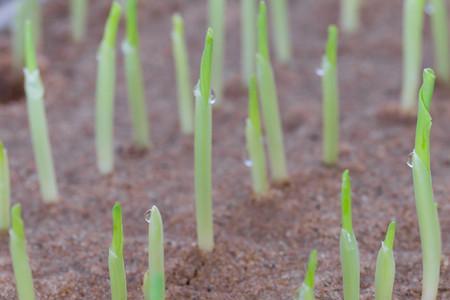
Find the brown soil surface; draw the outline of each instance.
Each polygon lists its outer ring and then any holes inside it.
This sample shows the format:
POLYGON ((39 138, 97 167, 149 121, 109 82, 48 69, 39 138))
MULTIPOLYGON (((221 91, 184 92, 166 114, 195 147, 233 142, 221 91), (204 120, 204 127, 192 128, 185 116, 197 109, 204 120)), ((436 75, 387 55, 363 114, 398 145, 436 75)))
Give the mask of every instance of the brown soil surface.
MULTIPOLYGON (((48 206, 41 202, 28 129, 25 101, 0 106, 0 136, 9 150, 13 201, 22 203, 35 286, 39 299, 110 299, 107 258, 111 235, 110 211, 115 201, 123 203, 127 278, 130 299, 142 299, 140 287, 147 264, 147 225, 144 219, 145 210, 156 204, 162 213, 165 225, 166 270, 168 299, 260 299, 290 299, 303 279, 306 260, 311 249, 316 247, 319 252, 316 295, 318 299, 342 299, 338 241, 340 228, 340 174, 346 168, 350 169, 353 182, 354 226, 361 253, 361 299, 373 299, 374 264, 377 252, 389 221, 395 217, 398 222, 395 250, 397 269, 394 299, 419 299, 421 287, 421 253, 412 188, 411 170, 405 165, 413 146, 415 122, 393 117, 388 107, 399 102, 401 79, 401 1, 365 1, 362 30, 352 37, 342 36, 339 51, 339 73, 342 104, 341 129, 341 159, 338 167, 328 168, 321 164, 321 83, 314 70, 319 66, 325 43, 327 26, 338 19, 338 1, 291 1, 291 20, 295 58, 289 66, 275 65, 291 180, 289 186, 274 188, 272 197, 264 202, 253 202, 251 194, 249 170, 245 167, 244 128, 247 106, 246 94, 237 85, 239 74, 239 1, 229 1, 227 14, 226 93, 222 107, 214 112, 213 178, 216 247, 213 253, 201 256, 196 247, 193 189, 193 140, 180 135, 176 112, 176 96, 170 44, 171 14, 177 10, 184 14, 193 75, 196 79, 206 24, 206 0, 151 1, 140 8, 142 55, 155 149, 140 156, 130 149, 131 134, 123 69, 119 66, 116 111, 116 173, 107 177, 100 176, 96 169, 94 145, 94 104, 96 69, 96 51, 107 12, 107 1, 91 1, 89 39, 78 46, 70 42, 66 3, 45 5, 45 41, 42 45, 41 62, 45 62, 46 104, 57 174, 62 198, 59 204, 48 206)), ((439 299, 450 299, 449 270, 450 194, 450 134, 450 92, 440 85, 433 100, 432 167, 435 196, 440 206, 444 251, 439 299)), ((0 299, 15 299, 15 289, 7 235, 0 236, 0 299)), ((424 66, 432 64, 430 35, 426 29, 424 66)), ((118 50, 119 65, 123 60, 118 50)))

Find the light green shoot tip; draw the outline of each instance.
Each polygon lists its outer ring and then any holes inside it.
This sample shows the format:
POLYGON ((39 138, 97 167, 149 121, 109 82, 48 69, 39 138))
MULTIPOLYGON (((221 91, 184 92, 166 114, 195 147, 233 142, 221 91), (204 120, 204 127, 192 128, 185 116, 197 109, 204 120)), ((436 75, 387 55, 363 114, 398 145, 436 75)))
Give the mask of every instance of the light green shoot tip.
POLYGON ((127 40, 129 44, 135 47, 137 47, 139 42, 138 25, 137 14, 137 0, 127 0, 126 3, 126 18, 127 16, 126 25, 126 30, 127 40))
POLYGON ((213 31, 210 27, 206 34, 205 41, 205 45, 201 60, 200 75, 200 89, 202 101, 210 101, 211 87, 211 76, 212 66, 213 44, 214 40, 213 39, 213 31))
POLYGON ((34 39, 32 25, 30 20, 25 21, 25 49, 26 53, 25 57, 26 61, 26 64, 28 71, 33 71, 37 69, 36 51, 35 50, 34 39))
POLYGON ((25 239, 24 222, 23 224, 22 215, 21 217, 22 212, 21 205, 17 203, 12 207, 11 212, 11 228, 15 235, 21 239, 25 239))
POLYGON ((174 30, 174 31, 183 33, 182 32, 184 31, 184 24, 183 19, 180 14, 177 13, 173 15, 172 19, 174 30))
POLYGON ((395 234, 396 228, 396 222, 394 219, 389 225, 387 230, 386 235, 384 242, 384 245, 388 248, 392 250, 394 245, 395 234))
POLYGON ((121 206, 119 202, 116 202, 112 209, 113 229, 113 234, 111 247, 115 253, 119 255, 122 254, 123 250, 123 236, 122 215, 122 210, 121 206))
POLYGON ((267 9, 265 1, 260 1, 259 11, 258 18, 258 53, 262 55, 262 57, 268 61, 270 60, 270 56, 268 43, 267 24, 267 9))
POLYGON ((328 28, 328 39, 326 49, 326 55, 329 63, 333 65, 336 65, 337 61, 337 54, 338 34, 338 30, 336 26, 331 24, 328 28))
POLYGON ((420 90, 420 99, 424 104, 428 111, 429 110, 431 103, 432 97, 434 90, 435 83, 436 77, 434 71, 430 68, 426 68, 423 72, 423 84, 420 90))
POLYGON ((308 262, 307 271, 304 282, 306 285, 312 289, 314 288, 315 277, 315 273, 317 268, 317 250, 315 249, 311 251, 308 262))
POLYGON ((116 1, 114 1, 111 8, 106 25, 105 29, 104 40, 109 46, 113 47, 115 46, 118 27, 121 15, 121 5, 116 1))
POLYGON ((348 170, 345 170, 342 176, 341 200, 342 210, 342 228, 351 233, 353 232, 352 225, 352 200, 351 181, 350 177, 349 172, 348 170))

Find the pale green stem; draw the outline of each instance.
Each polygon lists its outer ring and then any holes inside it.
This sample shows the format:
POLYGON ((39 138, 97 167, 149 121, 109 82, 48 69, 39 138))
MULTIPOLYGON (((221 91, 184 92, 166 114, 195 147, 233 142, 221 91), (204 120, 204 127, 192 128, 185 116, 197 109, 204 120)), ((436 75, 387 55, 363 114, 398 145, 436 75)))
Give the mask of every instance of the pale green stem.
POLYGON ((447 15, 447 8, 444 0, 430 0, 431 7, 431 24, 434 43, 434 54, 435 64, 434 62, 437 78, 446 83, 450 83, 450 66, 449 55, 450 51, 449 46, 449 35, 447 15))
POLYGON ((277 60, 283 63, 287 63, 291 58, 291 40, 289 26, 289 13, 288 4, 286 0, 271 0, 272 12, 274 41, 275 51, 276 56, 277 60))
POLYGON ((35 295, 33 283, 32 272, 29 263, 29 258, 27 252, 27 245, 23 221, 21 215, 21 208, 20 204, 15 204, 11 210, 11 227, 9 231, 9 245, 13 268, 15 276, 18 300, 35 300, 35 295))
POLYGON ((14 68, 21 71, 23 67, 24 63, 24 26, 26 18, 25 15, 26 14, 25 5, 24 1, 17 1, 16 12, 14 19, 11 25, 12 35, 11 34, 12 40, 12 57, 14 68))
POLYGON ((298 293, 298 297, 293 300, 315 300, 314 289, 315 274, 317 266, 317 251, 313 250, 310 254, 307 269, 307 273, 306 273, 304 281, 301 287, 299 288, 298 293))
POLYGON ((113 208, 112 212, 113 224, 113 233, 111 245, 109 249, 108 263, 110 279, 111 295, 112 300, 127 300, 127 293, 126 274, 124 262, 123 251, 123 238, 122 215, 121 207, 119 203, 116 203, 113 208))
POLYGON ((383 241, 377 257, 375 279, 375 300, 392 300, 393 287, 395 278, 395 260, 393 250, 393 243, 395 231, 395 221, 390 223, 387 233, 385 241, 383 241))
POLYGON ((164 259, 164 238, 162 218, 159 211, 156 206, 153 206, 149 222, 149 235, 148 254, 149 266, 147 278, 144 282, 144 286, 148 289, 146 294, 149 296, 149 300, 165 300, 165 282, 164 259))
POLYGON ((225 37, 225 26, 226 4, 226 0, 209 0, 209 23, 211 27, 214 32, 214 51, 213 55, 212 76, 212 88, 215 94, 216 98, 217 104, 219 104, 222 98, 223 92, 222 93, 223 85, 223 71, 224 59, 225 37))
POLYGON ((341 27, 343 32, 350 33, 356 32, 360 26, 360 14, 361 0, 341 0, 340 15, 340 21, 341 27))
POLYGON ((181 131, 185 134, 192 134, 194 125, 193 116, 193 107, 192 86, 190 76, 190 70, 184 32, 184 23, 182 17, 179 15, 174 15, 173 18, 172 44, 173 50, 173 54, 175 65, 175 70, 177 82, 178 96, 178 108, 181 131))
POLYGON ((5 231, 9 229, 10 223, 10 177, 9 170, 8 155, 3 143, 0 142, 0 231, 5 231))
POLYGON ((402 109, 408 112, 414 112, 416 105, 416 99, 420 77, 420 70, 422 62, 422 38, 424 14, 424 0, 404 0, 403 15, 403 78, 401 100, 402 109))
POLYGON ((242 80, 246 85, 255 71, 255 62, 256 40, 256 2, 253 0, 241 0, 241 27, 242 25, 241 34, 241 58, 242 76, 242 80))
POLYGON ((86 33, 87 4, 87 0, 71 0, 71 20, 72 36, 75 41, 78 42, 82 41, 85 37, 86 33))

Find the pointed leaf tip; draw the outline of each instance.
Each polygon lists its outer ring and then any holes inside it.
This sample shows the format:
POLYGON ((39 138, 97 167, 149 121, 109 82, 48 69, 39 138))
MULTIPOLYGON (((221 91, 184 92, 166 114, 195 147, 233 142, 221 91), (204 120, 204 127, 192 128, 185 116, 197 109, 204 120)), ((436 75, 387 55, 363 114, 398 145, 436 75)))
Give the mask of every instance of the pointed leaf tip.
POLYGON ((394 220, 390 222, 390 223, 387 230, 386 235, 384 242, 384 245, 390 249, 393 249, 395 236, 396 226, 396 221, 394 220))

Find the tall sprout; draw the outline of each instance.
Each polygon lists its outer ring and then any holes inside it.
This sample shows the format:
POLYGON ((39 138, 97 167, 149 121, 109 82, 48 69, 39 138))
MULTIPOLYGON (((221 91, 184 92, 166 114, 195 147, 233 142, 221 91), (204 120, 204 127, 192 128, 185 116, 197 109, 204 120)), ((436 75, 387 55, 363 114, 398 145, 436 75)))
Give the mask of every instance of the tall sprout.
POLYGON ((86 33, 87 13, 87 0, 71 0, 70 4, 71 16, 71 22, 72 36, 74 41, 78 42, 82 41, 85 37, 86 33))
POLYGON ((423 255, 422 259, 423 267, 422 300, 434 300, 437 296, 440 273, 441 249, 442 249, 441 234, 437 204, 434 200, 431 175, 430 162, 430 142, 431 118, 429 111, 434 90, 435 76, 433 70, 429 69, 425 69, 423 73, 423 83, 419 93, 417 122, 415 142, 415 147, 411 159, 409 163, 412 167, 414 190, 419 227, 422 250, 423 255))
POLYGON ((139 42, 139 36, 137 14, 137 0, 126 0, 126 38, 122 45, 122 49, 125 60, 125 68, 128 91, 128 99, 133 130, 133 143, 137 148, 146 149, 150 147, 150 143, 149 124, 147 114, 147 110, 145 102, 145 94, 140 57, 139 42))
POLYGON ((180 15, 176 14, 172 17, 173 25, 173 29, 171 37, 172 39, 172 48, 175 65, 175 70, 177 82, 178 96, 178 108, 181 131, 185 134, 192 134, 194 125, 193 116, 193 109, 192 86, 190 76, 190 70, 186 45, 185 38, 184 23, 183 19, 180 15))
POLYGON ((340 21, 341 27, 343 32, 350 33, 356 32, 360 26, 360 9, 362 0, 341 0, 340 7, 340 21))
POLYGON ((26 18, 26 11, 25 0, 16 1, 16 9, 13 21, 11 24, 11 28, 12 60, 14 68, 18 72, 23 68, 24 62, 24 40, 25 42, 24 33, 24 26, 26 18))
POLYGON ((395 261, 393 249, 394 243, 396 223, 393 220, 389 225, 387 231, 385 240, 383 241, 377 257, 375 279, 375 300, 392 300, 393 287, 395 278, 395 261))
POLYGON ((113 127, 113 125, 116 70, 116 38, 121 12, 121 8, 118 2, 113 2, 105 28, 103 37, 97 56, 98 61, 96 95, 96 144, 97 166, 101 174, 106 174, 112 172, 114 165, 113 127))
POLYGON ((272 177, 275 182, 282 182, 288 179, 284 146, 282 126, 280 116, 278 104, 278 97, 272 67, 270 60, 267 29, 267 10, 265 2, 261 0, 260 4, 258 20, 258 39, 257 72, 258 85, 261 97, 263 116, 265 125, 272 177))
POLYGON ((214 33, 214 48, 212 70, 212 82, 211 84, 216 96, 217 102, 218 103, 221 101, 223 93, 223 73, 224 57, 225 41, 225 37, 226 29, 225 31, 226 0, 209 0, 209 23, 214 33))
POLYGON ((271 8, 273 24, 273 32, 275 51, 276 56, 277 60, 283 63, 287 63, 291 58, 292 54, 291 55, 292 50, 290 33, 289 24, 289 13, 288 4, 286 0, 271 0, 271 8))
POLYGON ((317 266, 317 250, 314 249, 311 253, 310 252, 308 263, 307 270, 304 281, 302 285, 298 290, 298 296, 293 300, 315 300, 314 290, 315 274, 317 266))
POLYGON ((255 71, 255 63, 256 41, 255 35, 256 33, 256 2, 253 0, 241 0, 241 57, 242 79, 246 85, 255 71))
POLYGON ((165 300, 165 282, 164 259, 164 238, 162 218, 159 211, 155 205, 150 211, 150 216, 146 219, 149 224, 148 228, 149 232, 148 241, 148 257, 149 263, 148 270, 144 277, 144 283, 143 287, 145 300, 165 300))
POLYGON ((416 105, 416 99, 420 76, 420 70, 422 62, 422 38, 424 14, 424 6, 425 0, 404 0, 403 15, 403 78, 401 100, 402 109, 407 112, 410 113, 414 112, 416 105))
POLYGON ((17 295, 19 300, 35 300, 35 293, 33 283, 32 272, 29 263, 29 258, 27 252, 27 244, 25 234, 24 224, 21 215, 21 204, 15 204, 11 210, 11 227, 9 230, 9 245, 13 268, 15 276, 17 295))
POLYGON ((7 231, 10 225, 10 179, 8 157, 7 152, 3 144, 0 141, 0 231, 7 231))
POLYGON ((108 261, 110 281, 111 293, 111 300, 127 300, 127 291, 126 276, 123 253, 123 236, 122 213, 121 205, 117 202, 112 209, 113 231, 112 239, 111 244, 109 251, 108 261))
POLYGON ((335 25, 331 25, 328 29, 328 39, 325 54, 322 59, 322 67, 323 73, 322 80, 323 102, 322 115, 323 113, 323 160, 325 164, 332 165, 337 162, 339 154, 339 94, 337 76, 337 59, 338 37, 338 31, 335 25))
POLYGON ((212 251, 214 244, 213 222, 212 201, 211 157, 212 145, 212 124, 211 93, 211 77, 213 50, 213 33, 212 29, 208 29, 205 40, 205 45, 201 60, 199 83, 195 92, 196 97, 195 114, 195 141, 194 145, 195 175, 196 217, 197 227, 197 238, 199 248, 204 251, 212 251))
POLYGON ((245 129, 247 151, 251 162, 251 171, 253 191, 258 196, 264 195, 268 192, 269 188, 265 158, 265 153, 262 135, 257 89, 257 82, 255 76, 252 76, 249 82, 249 93, 248 116, 246 123, 246 131, 245 129))
POLYGON ((344 299, 347 300, 359 300, 360 294, 360 264, 358 244, 353 230, 352 219, 352 206, 351 183, 348 169, 345 170, 342 176, 342 187, 341 191, 342 211, 342 225, 340 237, 340 258, 342 271, 344 299))
POLYGON ((52 153, 48 133, 46 114, 43 100, 44 94, 44 90, 37 64, 32 29, 32 23, 27 21, 25 27, 26 68, 24 69, 25 79, 25 89, 27 101, 27 106, 29 123, 31 134, 32 143, 40 185, 40 191, 45 202, 54 202, 58 200, 58 190, 53 163, 52 153))
POLYGON ((434 43, 434 55, 436 75, 438 79, 446 83, 450 83, 450 62, 448 57, 450 52, 449 45, 449 35, 447 15, 447 8, 444 0, 429 0, 431 5, 431 24, 434 43))

